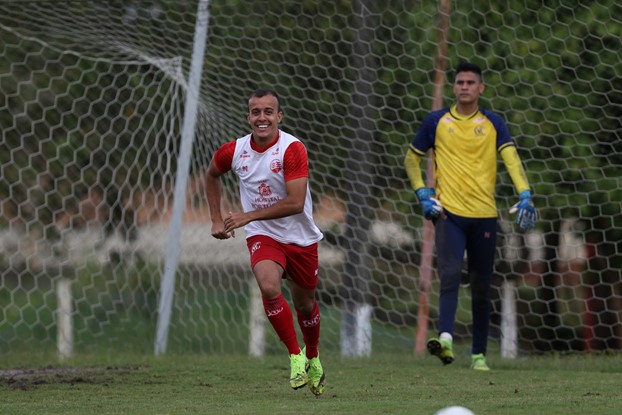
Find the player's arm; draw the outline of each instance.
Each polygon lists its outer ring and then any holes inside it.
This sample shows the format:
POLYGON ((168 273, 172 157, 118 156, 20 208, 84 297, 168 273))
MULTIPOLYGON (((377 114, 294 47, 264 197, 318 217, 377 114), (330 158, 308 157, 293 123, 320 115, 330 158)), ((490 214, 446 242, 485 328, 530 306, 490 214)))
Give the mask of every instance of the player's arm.
POLYGON ((404 163, 406 171, 412 187, 415 192, 426 186, 422 176, 421 161, 429 149, 434 147, 437 126, 440 118, 441 111, 436 111, 426 116, 416 134, 407 151, 404 163))
POLYGON ((406 171, 410 181, 411 185, 417 196, 417 197, 423 208, 424 217, 429 220, 435 220, 441 213, 443 209, 441 204, 435 197, 435 192, 434 188, 426 188, 424 183, 420 165, 421 163, 422 156, 421 152, 411 145, 407 152, 404 163, 406 171))
POLYGON ((520 158, 514 145, 509 144, 499 149, 500 153, 517 192, 519 196, 519 201, 510 209, 510 213, 517 213, 516 222, 522 229, 526 230, 535 227, 537 215, 526 175, 521 162, 520 158))
POLYGON ((415 191, 420 188, 425 187, 421 170, 421 163, 422 157, 415 148, 411 145, 407 151, 407 153, 404 162, 405 169, 410 182, 411 186, 415 191))
POLYGON ((231 142, 224 145, 217 150, 209 164, 206 174, 206 192, 212 225, 211 233, 214 238, 221 239, 227 239, 235 234, 234 233, 225 231, 225 227, 221 210, 222 189, 220 177, 231 169, 231 163, 235 147, 235 142, 231 142))
POLYGON ((286 186, 287 196, 272 205, 268 207, 252 211, 244 212, 232 212, 225 218, 224 223, 226 232, 231 232, 235 229, 244 226, 250 222, 260 220, 276 219, 301 213, 304 209, 304 205, 308 180, 305 176, 286 182, 286 186))
POLYGON ((501 155, 507 170, 512 180, 518 195, 523 191, 530 189, 526 175, 516 148, 514 145, 506 145, 500 149, 500 155, 501 155))
POLYGON ((225 231, 225 227, 222 215, 221 209, 222 189, 220 179, 223 173, 218 168, 213 158, 207 170, 206 179, 206 191, 212 224, 211 232, 212 236, 218 239, 227 239, 234 235, 225 231))

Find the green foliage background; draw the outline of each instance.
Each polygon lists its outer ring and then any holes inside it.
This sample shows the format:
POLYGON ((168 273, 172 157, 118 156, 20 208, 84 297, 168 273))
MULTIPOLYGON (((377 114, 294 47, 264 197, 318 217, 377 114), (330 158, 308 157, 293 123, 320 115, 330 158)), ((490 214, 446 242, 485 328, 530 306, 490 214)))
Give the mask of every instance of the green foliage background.
MULTIPOLYGON (((162 115, 170 111, 182 114, 184 90, 172 75, 155 65, 127 64, 148 57, 163 58, 179 57, 183 78, 190 70, 196 1, 135 1, 139 11, 131 25, 126 22, 128 1, 0 2, 0 146, 0 226, 56 238, 58 214, 79 211, 79 202, 93 189, 101 189, 112 215, 104 225, 108 231, 122 225, 131 240, 136 218, 123 205, 138 189, 150 188, 167 195, 174 180, 181 122, 162 115), (156 3, 160 8, 160 18, 140 12, 156 3), (94 27, 98 43, 83 42, 94 27), (58 43, 69 45, 65 51, 41 45, 58 43), (104 56, 94 60, 79 56, 104 56)), ((406 0, 373 1, 327 0, 210 0, 208 34, 199 99, 200 109, 191 173, 200 173, 219 144, 245 134, 246 97, 255 88, 274 88, 280 93, 285 115, 284 128, 303 138, 310 154, 313 188, 317 195, 335 193, 350 202, 360 188, 366 197, 362 216, 383 215, 420 229, 422 221, 403 170, 403 156, 423 117, 431 109, 437 42, 437 2, 406 0)), ((616 0, 543 2, 532 0, 492 1, 452 1, 451 6, 445 106, 451 104, 451 69, 461 60, 470 60, 484 67, 487 90, 482 105, 501 114, 507 121, 526 166, 550 252, 555 246, 561 218, 579 217, 605 264, 589 270, 594 281, 609 273, 619 281, 622 264, 622 30, 622 4, 616 0)), ((115 323, 107 320, 114 309, 128 310, 130 325, 141 337, 137 350, 150 348, 160 270, 142 262, 126 281, 119 281, 120 269, 83 269, 76 273, 77 281, 97 275, 77 309, 85 316, 92 310, 91 302, 103 304, 77 326, 105 347, 106 331, 115 323), (144 298, 130 300, 126 291, 145 291, 144 298)), ((2 330, 35 332, 35 338, 50 339, 55 327, 52 316, 38 312, 55 301, 31 288, 46 289, 50 276, 39 270, 10 269, 2 274, 0 299, 17 304, 3 309, 2 320, 22 321, 17 328, 4 324, 2 330)), ((515 201, 510 179, 500 168, 499 207, 503 210, 515 201)), ((203 345, 187 340, 196 327, 180 328, 181 347, 199 351, 203 345)), ((394 277, 381 267, 373 271, 375 279, 394 277)), ((217 302, 230 295, 226 291, 202 302, 217 302)), ((12 261, 0 253, 4 266, 12 261)))
MULTIPOLYGON (((201 98, 204 111, 213 111, 233 123, 233 133, 243 132, 244 97, 258 86, 277 88, 284 102, 286 127, 306 138, 314 164, 319 192, 342 188, 348 153, 355 150, 361 114, 350 103, 357 86, 354 49, 359 41, 367 50, 366 68, 374 75, 368 99, 373 121, 371 184, 404 210, 410 210, 401 164, 403 153, 430 104, 436 46, 436 2, 402 1, 373 2, 333 1, 214 1, 210 2, 210 21, 201 98), (363 11, 360 17, 354 13, 359 4, 363 11)), ((472 60, 485 68, 488 89, 484 105, 504 115, 517 141, 544 217, 551 219, 556 215, 577 214, 584 218, 613 215, 615 228, 620 227, 618 214, 622 197, 619 183, 622 160, 619 116, 622 79, 620 5, 616 0, 589 2, 555 0, 545 5, 534 0, 502 2, 474 1, 452 3, 448 58, 449 70, 461 60, 472 60)), ((167 141, 149 135, 149 142, 138 143, 122 138, 127 131, 141 127, 132 124, 134 111, 154 117, 162 105, 159 89, 166 80, 147 81, 157 75, 142 68, 99 80, 97 66, 107 63, 80 61, 80 65, 72 67, 73 54, 67 53, 57 65, 45 64, 47 57, 30 53, 39 43, 16 42, 11 33, 4 32, 0 45, 8 59, 2 62, 24 62, 23 68, 13 69, 14 77, 2 77, 2 94, 0 160, 3 166, 2 199, 16 205, 37 196, 25 194, 44 170, 51 176, 50 187, 41 191, 57 191, 34 216, 45 224, 52 221, 54 211, 63 207, 63 198, 84 192, 64 183, 70 175, 81 175, 82 187, 114 181, 153 181, 152 172, 135 168, 106 173, 104 163, 124 166, 153 163, 150 157, 176 148, 165 148, 167 141), (148 108, 122 108, 123 95, 132 93, 155 99, 148 108), (45 98, 36 96, 36 85, 50 86, 48 93, 55 107, 44 106, 45 98), (100 89, 87 86, 118 84, 118 90, 107 89, 109 96, 100 89), (98 101, 93 107, 83 94, 86 90, 98 101), (90 120, 89 112, 110 115, 90 120), (35 137, 49 137, 53 139, 41 145, 35 137), (61 78, 58 70, 72 66, 61 78), (142 149, 153 147, 156 151, 145 153, 142 149)), ((156 20, 141 19, 128 34, 128 43, 156 55, 191 43, 190 37, 173 31, 175 24, 194 12, 194 2, 161 1, 168 25, 156 20), (157 49, 146 41, 149 35, 152 42, 162 42, 157 49)), ((88 16, 85 5, 79 2, 59 2, 69 13, 88 16)), ((114 1, 99 7, 112 9, 123 4, 114 1)), ((501 196, 510 196, 513 190, 501 185, 501 196)), ((189 58, 190 48, 176 52, 189 58)), ((111 26, 121 18, 110 14, 111 26)), ((216 137, 215 146, 230 137, 216 137)))

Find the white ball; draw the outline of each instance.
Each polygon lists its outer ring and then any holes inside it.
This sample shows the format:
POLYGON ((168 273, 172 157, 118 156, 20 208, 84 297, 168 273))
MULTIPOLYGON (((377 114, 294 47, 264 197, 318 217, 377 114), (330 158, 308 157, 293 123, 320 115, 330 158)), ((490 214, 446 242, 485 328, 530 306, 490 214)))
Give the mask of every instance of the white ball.
POLYGON ((445 407, 434 413, 434 415, 475 415, 473 411, 472 411, 467 408, 460 406, 451 406, 449 407, 445 407))

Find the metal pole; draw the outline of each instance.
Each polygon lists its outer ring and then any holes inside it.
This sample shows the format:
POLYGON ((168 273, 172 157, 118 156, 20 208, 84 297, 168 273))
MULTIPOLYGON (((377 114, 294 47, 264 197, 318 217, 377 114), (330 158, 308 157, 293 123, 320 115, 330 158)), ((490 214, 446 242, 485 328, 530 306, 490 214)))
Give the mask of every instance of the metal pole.
POLYGON ((183 214, 185 209, 186 193, 197 114, 198 104, 198 94, 200 90, 201 77, 208 26, 208 0, 200 0, 198 4, 193 50, 186 97, 181 143, 174 194, 173 209, 168 234, 166 255, 159 302, 157 328, 155 343, 155 354, 160 355, 166 351, 174 290, 179 251, 179 243, 181 235, 183 214))

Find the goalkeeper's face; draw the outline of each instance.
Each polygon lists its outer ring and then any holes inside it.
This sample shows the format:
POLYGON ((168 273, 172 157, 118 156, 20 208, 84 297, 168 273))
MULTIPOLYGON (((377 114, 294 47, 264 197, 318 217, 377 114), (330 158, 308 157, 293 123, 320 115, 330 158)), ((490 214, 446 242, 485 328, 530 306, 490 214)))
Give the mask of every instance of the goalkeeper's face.
POLYGON ((284 115, 279 110, 279 104, 277 98, 271 95, 266 95, 262 97, 252 97, 249 101, 249 112, 247 116, 247 120, 252 130, 254 139, 257 141, 257 144, 269 144, 277 137, 279 125, 284 115))
POLYGON ((454 84, 453 91, 456 97, 458 104, 465 105, 477 104, 480 95, 484 90, 484 85, 479 75, 473 72, 464 71, 457 74, 454 84))

